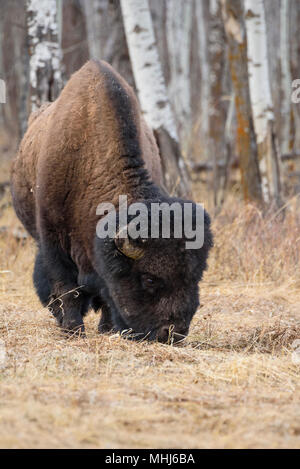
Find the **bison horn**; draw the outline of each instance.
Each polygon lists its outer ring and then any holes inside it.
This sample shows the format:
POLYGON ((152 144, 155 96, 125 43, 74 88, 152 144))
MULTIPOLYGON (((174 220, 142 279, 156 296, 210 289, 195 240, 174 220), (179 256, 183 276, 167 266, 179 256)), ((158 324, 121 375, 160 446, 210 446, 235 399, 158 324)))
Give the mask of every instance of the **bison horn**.
POLYGON ((144 249, 132 245, 129 240, 128 237, 124 238, 125 237, 120 237, 120 235, 123 230, 127 230, 127 227, 126 227, 122 229, 116 234, 115 240, 115 244, 118 250, 127 257, 133 259, 133 260, 137 260, 143 257, 144 253, 144 249))

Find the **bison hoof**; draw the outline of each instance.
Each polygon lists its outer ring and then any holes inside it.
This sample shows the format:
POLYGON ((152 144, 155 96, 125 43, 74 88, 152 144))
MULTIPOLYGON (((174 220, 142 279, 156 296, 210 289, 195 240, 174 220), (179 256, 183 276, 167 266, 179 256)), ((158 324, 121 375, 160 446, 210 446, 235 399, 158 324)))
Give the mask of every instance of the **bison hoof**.
POLYGON ((101 334, 105 333, 114 332, 114 329, 112 324, 110 323, 105 323, 100 321, 98 327, 98 332, 101 334))

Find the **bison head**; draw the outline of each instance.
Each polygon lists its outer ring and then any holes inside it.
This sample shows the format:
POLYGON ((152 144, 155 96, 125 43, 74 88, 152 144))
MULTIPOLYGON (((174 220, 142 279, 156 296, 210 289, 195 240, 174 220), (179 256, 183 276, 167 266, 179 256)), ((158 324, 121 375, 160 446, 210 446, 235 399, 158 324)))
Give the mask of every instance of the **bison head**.
MULTIPOLYGON (((149 236, 145 237, 141 235, 134 239, 120 236, 120 227, 113 238, 96 239, 95 250, 97 264, 96 269, 104 284, 101 294, 110 310, 113 324, 116 330, 131 330, 134 337, 138 339, 146 338, 150 340, 158 340, 162 342, 167 342, 171 336, 178 341, 188 334, 190 324, 199 304, 198 284, 206 267, 208 254, 212 244, 209 215, 205 212, 202 220, 204 235, 204 241, 200 248, 194 249, 186 249, 187 239, 184 234, 180 237, 175 236, 173 227, 182 220, 176 220, 176 215, 171 216, 170 222, 172 227, 169 237, 165 238, 160 229, 159 236, 155 238, 151 237, 150 228, 152 215, 149 209, 149 236)), ((196 204, 192 203, 194 209, 193 216, 193 224, 197 223, 194 215, 196 204)), ((161 229, 162 216, 158 220, 161 229)), ((179 201, 182 206, 187 201, 179 201)), ((149 201, 145 204, 150 205, 149 201)))

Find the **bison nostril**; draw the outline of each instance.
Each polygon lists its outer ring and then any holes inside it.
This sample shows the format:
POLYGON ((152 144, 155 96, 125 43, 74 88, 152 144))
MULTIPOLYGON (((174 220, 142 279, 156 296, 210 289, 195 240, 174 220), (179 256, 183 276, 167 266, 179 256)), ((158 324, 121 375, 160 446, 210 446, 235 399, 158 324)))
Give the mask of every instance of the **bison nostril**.
POLYGON ((166 342, 170 339, 171 339, 173 333, 174 327, 173 325, 168 325, 170 326, 164 326, 160 328, 157 334, 157 338, 159 342, 166 342))

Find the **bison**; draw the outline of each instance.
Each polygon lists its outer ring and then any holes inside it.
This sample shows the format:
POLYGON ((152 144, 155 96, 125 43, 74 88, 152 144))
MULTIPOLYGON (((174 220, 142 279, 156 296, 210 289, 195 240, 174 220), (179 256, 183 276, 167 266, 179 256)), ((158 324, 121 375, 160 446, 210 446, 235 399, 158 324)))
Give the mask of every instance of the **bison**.
MULTIPOLYGON (((99 332, 128 330, 135 337, 167 342, 172 329, 175 339, 187 335, 191 320, 199 304, 198 284, 206 267, 209 250, 212 245, 209 215, 204 213, 204 243, 200 249, 186 249, 184 236, 177 238, 171 235, 167 240, 160 235, 154 239, 121 237, 117 226, 115 236, 101 239, 95 234, 99 218, 96 207, 103 202, 111 202, 119 210, 119 194, 127 195, 128 203, 143 202, 148 206, 153 202, 171 203, 176 201, 183 206, 185 200, 172 198, 164 189, 160 156, 154 135, 143 119, 135 94, 125 80, 105 62, 91 60, 72 76, 56 101, 44 105, 30 117, 27 130, 12 166, 11 184, 14 207, 17 215, 37 244, 37 252, 33 276, 34 285, 42 304, 49 307, 60 326, 68 332, 84 334, 83 318, 90 308, 101 311, 99 332)), ((104 214, 99 217, 104 220, 109 214, 104 214)))

